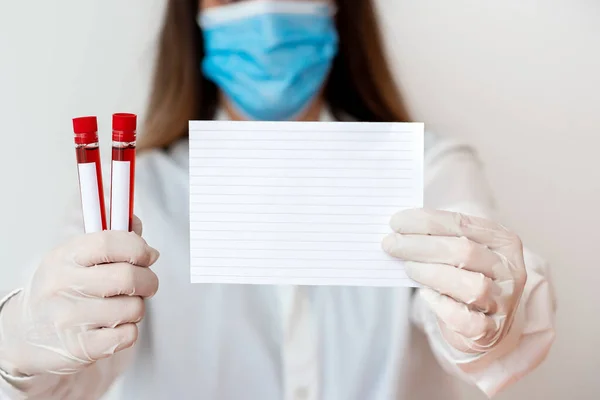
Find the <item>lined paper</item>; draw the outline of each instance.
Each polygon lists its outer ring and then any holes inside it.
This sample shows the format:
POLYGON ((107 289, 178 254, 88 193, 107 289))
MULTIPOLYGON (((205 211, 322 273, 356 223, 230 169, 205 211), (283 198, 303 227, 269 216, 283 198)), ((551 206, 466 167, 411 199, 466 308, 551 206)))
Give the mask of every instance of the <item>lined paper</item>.
POLYGON ((406 275, 401 261, 387 255, 381 248, 382 237, 391 232, 388 221, 394 213, 406 208, 423 207, 423 123, 288 122, 190 121, 190 229, 191 283, 362 286, 416 286, 406 275))

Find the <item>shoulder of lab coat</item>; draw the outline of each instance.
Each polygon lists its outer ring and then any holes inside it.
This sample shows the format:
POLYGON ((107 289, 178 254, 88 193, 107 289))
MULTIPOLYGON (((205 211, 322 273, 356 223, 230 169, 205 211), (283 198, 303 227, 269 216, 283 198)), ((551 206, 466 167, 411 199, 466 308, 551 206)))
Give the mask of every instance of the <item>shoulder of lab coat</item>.
MULTIPOLYGON (((448 344, 441 333, 436 317, 419 295, 415 296, 412 311, 412 321, 425 332, 433 352, 441 366, 448 372, 478 387, 490 398, 517 381, 538 366, 546 358, 555 336, 555 298, 548 264, 541 258, 525 247, 524 254, 528 277, 525 289, 520 302, 515 321, 508 336, 492 351, 475 355, 459 352, 448 344)), ((484 174, 482 165, 474 149, 467 144, 439 136, 433 133, 427 133, 425 140, 426 145, 425 160, 425 202, 427 207, 468 214, 491 219, 495 217, 493 198, 484 174)))

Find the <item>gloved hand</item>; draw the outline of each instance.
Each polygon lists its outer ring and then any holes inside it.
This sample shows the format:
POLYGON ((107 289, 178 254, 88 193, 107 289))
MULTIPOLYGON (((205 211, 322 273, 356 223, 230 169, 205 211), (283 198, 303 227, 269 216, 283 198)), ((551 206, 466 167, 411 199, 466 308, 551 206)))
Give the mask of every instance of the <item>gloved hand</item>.
POLYGON ((418 290, 438 318, 439 326, 444 337, 451 346, 465 353, 481 353, 489 351, 499 344, 509 331, 527 280, 522 244, 518 236, 497 223, 484 219, 448 212, 416 209, 400 212, 392 217, 391 226, 395 233, 387 236, 382 243, 384 250, 391 255, 406 261, 406 270, 409 277, 424 286, 418 290))
POLYGON ((27 287, 9 300, 0 311, 0 369, 14 376, 29 376, 47 373, 62 374, 72 374, 97 361, 132 346, 137 339, 138 332, 136 323, 144 317, 144 299, 153 296, 158 288, 158 278, 149 268, 159 257, 159 252, 148 246, 141 236, 141 222, 136 218, 134 224, 135 233, 108 231, 79 236, 49 253, 36 270, 31 281, 27 287))

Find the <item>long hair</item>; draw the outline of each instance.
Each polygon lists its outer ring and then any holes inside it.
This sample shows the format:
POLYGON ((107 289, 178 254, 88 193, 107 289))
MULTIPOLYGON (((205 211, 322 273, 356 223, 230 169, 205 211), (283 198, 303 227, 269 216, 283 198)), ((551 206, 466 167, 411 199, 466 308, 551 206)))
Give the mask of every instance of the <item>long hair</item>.
MULTIPOLYGON (((198 12, 198 0, 169 0, 165 19, 160 38, 157 61, 154 74, 153 87, 147 111, 144 131, 139 140, 139 149, 164 148, 188 134, 188 120, 210 120, 214 118, 218 105, 218 88, 202 75, 201 65, 204 55, 203 35, 196 21, 198 12)), ((409 122, 409 114, 394 82, 385 54, 372 0, 337 0, 336 24, 340 40, 338 53, 335 59, 324 90, 324 99, 334 117, 339 120, 350 119, 366 122, 409 122)))

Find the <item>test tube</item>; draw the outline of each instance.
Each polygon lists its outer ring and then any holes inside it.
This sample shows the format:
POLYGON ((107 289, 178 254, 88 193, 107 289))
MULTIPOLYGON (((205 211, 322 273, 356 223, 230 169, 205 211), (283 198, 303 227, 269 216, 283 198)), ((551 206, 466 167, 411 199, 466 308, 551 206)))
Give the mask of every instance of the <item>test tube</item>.
POLYGON ((132 231, 134 196, 135 164, 136 152, 136 140, 137 118, 136 114, 122 113, 113 114, 112 125, 112 159, 111 182, 111 208, 110 227, 111 230, 132 231))
POLYGON ((74 138, 78 168, 78 175, 84 225, 84 229, 86 233, 99 232, 107 228, 102 177, 100 151, 99 147, 97 118, 93 116, 73 118, 74 138))

